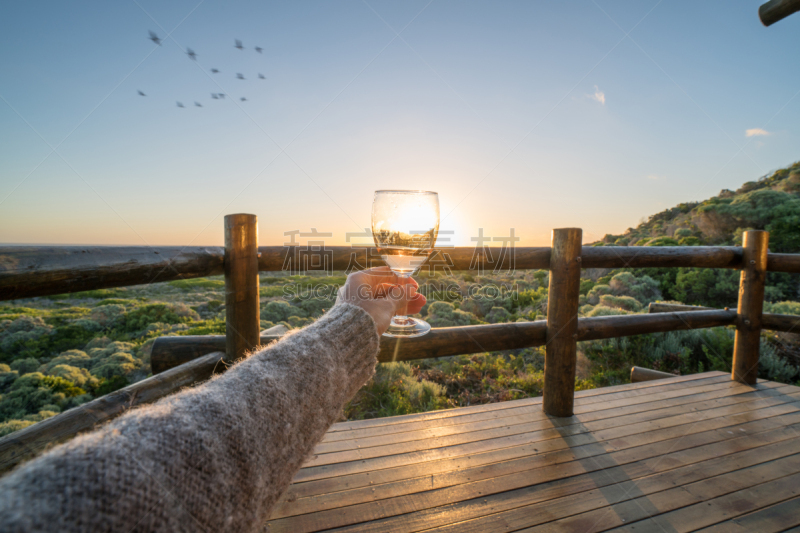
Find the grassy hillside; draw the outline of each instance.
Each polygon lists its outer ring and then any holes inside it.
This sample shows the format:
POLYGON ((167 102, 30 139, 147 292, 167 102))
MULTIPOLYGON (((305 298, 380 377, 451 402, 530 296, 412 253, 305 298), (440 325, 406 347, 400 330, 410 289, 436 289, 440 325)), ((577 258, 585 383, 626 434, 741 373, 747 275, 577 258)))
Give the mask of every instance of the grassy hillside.
MULTIPOLYGON (((786 253, 800 253, 800 162, 755 181, 746 183, 736 191, 724 190, 718 195, 702 202, 682 204, 654 215, 635 228, 630 228, 622 235, 607 235, 594 246, 664 246, 741 245, 743 232, 752 229, 770 231, 770 251, 786 253)), ((717 307, 736 306, 739 274, 734 271, 691 269, 640 269, 632 271, 638 275, 647 275, 656 280, 664 298, 691 304, 717 307)), ((791 274, 769 273, 765 299, 769 302, 794 301, 800 300, 800 278, 791 274)))
POLYGON ((791 166, 777 171, 754 182, 748 182, 736 191, 725 189, 718 195, 702 202, 684 203, 656 214, 635 228, 630 228, 622 235, 607 234, 597 245, 632 246, 655 246, 740 245, 743 231, 751 229, 766 230, 770 232, 770 248, 773 252, 800 253, 800 161, 791 166))

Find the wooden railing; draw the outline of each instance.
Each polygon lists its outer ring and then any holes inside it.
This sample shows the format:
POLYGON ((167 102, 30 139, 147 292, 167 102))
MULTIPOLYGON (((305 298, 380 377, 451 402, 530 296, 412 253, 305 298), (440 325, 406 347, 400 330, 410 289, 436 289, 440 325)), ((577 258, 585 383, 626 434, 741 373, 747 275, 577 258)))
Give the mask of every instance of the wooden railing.
MULTIPOLYGON (((736 329, 733 379, 754 385, 757 374, 760 330, 800 331, 800 316, 765 315, 761 312, 766 271, 800 273, 800 254, 773 254, 767 252, 768 234, 762 231, 745 232, 743 247, 581 247, 581 229, 554 230, 552 247, 511 248, 492 267, 497 270, 550 269, 547 321, 439 328, 422 337, 402 340, 381 338, 379 361, 400 361, 546 345, 543 408, 553 416, 572 416, 575 373, 576 342, 670 331, 733 325, 736 329), (687 267, 741 269, 739 311, 686 307, 651 307, 652 314, 578 318, 578 287, 582 268, 644 268, 648 267, 687 267)), ((304 250, 297 247, 257 247, 257 218, 252 215, 230 215, 225 218, 225 247, 0 247, 0 301, 105 288, 120 287, 224 274, 226 286, 226 336, 161 337, 155 341, 150 359, 154 376, 72 409, 0 439, 0 472, 8 469, 48 447, 110 419, 133 406, 148 403, 225 370, 226 366, 254 347, 276 340, 279 336, 259 335, 258 271, 284 271, 288 257, 306 270, 342 271, 369 265, 370 249, 353 247, 328 247, 323 250, 304 250), (318 261, 320 252, 325 252, 326 261, 318 261)), ((489 249, 448 248, 437 250, 423 270, 467 271, 476 268, 476 257, 491 256, 489 249)))
POLYGON ((783 19, 796 12, 800 11, 800 0, 770 0, 759 7, 759 18, 765 26, 769 26, 783 19))

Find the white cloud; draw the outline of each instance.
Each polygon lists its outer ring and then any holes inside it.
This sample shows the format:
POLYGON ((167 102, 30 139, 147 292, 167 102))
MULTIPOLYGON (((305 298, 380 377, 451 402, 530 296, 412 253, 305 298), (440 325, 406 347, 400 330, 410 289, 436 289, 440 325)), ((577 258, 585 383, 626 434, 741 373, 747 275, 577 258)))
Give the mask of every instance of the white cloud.
POLYGON ((601 91, 599 90, 598 86, 594 86, 595 91, 594 94, 585 95, 587 96, 587 97, 600 103, 602 104, 600 105, 605 105, 605 94, 601 91))
POLYGON ((761 136, 766 136, 771 134, 771 133, 763 129, 759 128, 753 128, 751 129, 747 129, 745 133, 746 133, 746 137, 761 136))

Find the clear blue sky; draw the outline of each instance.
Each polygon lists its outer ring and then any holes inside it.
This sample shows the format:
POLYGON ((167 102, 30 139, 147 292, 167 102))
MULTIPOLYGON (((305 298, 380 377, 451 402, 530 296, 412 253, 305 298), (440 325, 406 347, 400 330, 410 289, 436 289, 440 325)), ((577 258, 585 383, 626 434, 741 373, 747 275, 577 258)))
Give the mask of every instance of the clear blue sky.
POLYGON ((2 2, 0 12, 0 243, 221 244, 223 214, 249 211, 259 216, 260 244, 281 244, 286 231, 316 229, 333 233, 330 243, 343 243, 346 233, 368 226, 373 190, 389 188, 437 190, 441 196, 443 229, 455 231, 455 244, 467 244, 480 226, 487 235, 505 235, 513 226, 523 245, 547 245, 552 227, 582 226, 586 242, 636 225, 641 218, 683 201, 700 200, 800 160, 800 13, 765 29, 756 17, 760 0, 676 1, 461 1, 445 0, 246 2, 136 0, 127 2, 2 2), (165 39, 161 47, 148 40, 148 29, 165 39), (184 53, 188 46, 198 54, 195 63, 184 53), (219 91, 230 95, 222 101, 210 97, 219 91), (238 37, 246 50, 233 48, 238 37))

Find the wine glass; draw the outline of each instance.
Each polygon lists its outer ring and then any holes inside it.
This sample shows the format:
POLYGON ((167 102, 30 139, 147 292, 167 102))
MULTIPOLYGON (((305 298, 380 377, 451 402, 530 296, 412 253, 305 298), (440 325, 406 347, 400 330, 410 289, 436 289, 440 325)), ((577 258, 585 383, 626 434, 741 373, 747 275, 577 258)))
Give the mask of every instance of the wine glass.
MULTIPOLYGON (((372 210, 372 232, 375 243, 383 260, 396 275, 403 278, 412 276, 424 263, 428 258, 436 241, 439 227, 439 205, 437 192, 394 190, 381 190, 375 192, 372 210)), ((405 310, 401 310, 399 314, 393 318, 384 336, 395 337, 416 337, 426 334, 432 327, 423 320, 405 316, 405 310)))

